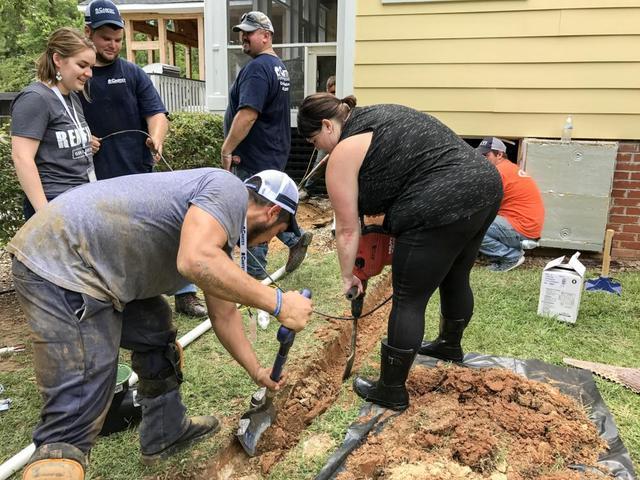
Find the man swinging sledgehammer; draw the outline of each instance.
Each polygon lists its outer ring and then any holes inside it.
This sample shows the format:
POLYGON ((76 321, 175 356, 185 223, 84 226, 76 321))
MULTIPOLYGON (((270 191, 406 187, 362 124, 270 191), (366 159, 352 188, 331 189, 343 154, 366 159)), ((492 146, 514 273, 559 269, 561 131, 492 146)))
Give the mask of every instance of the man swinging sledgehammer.
POLYGON ((23 226, 6 248, 13 256, 13 274, 16 291, 34 336, 34 359, 37 382, 44 399, 40 421, 33 434, 36 451, 25 470, 22 478, 84 478, 88 454, 101 428, 114 391, 119 346, 132 350, 132 365, 140 379, 138 392, 143 414, 139 431, 143 462, 150 464, 220 428, 214 416, 188 417, 179 393, 182 371, 170 309, 162 294, 170 295, 191 281, 203 290, 213 328, 220 341, 257 384, 276 390, 282 385, 269 379, 270 369, 261 367, 244 333, 236 302, 272 312, 283 325, 295 331, 303 329, 311 315, 312 302, 296 292, 281 293, 255 281, 231 260, 230 255, 246 227, 246 244, 251 245, 267 241, 280 232, 297 229, 295 218, 298 199, 296 184, 283 172, 266 170, 243 182, 225 170, 209 168, 202 169, 126 176, 84 185, 59 196, 23 226))

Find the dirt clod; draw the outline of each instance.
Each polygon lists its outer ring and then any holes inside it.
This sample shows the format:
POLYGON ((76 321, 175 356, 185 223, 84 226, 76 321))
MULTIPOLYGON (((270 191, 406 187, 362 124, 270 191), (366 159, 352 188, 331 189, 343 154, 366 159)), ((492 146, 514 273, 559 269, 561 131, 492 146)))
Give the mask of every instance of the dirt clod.
POLYGON ((348 458, 346 471, 337 476, 338 480, 375 479, 482 479, 499 480, 604 478, 601 474, 583 476, 567 467, 573 464, 596 466, 598 455, 607 448, 582 406, 549 385, 527 379, 505 369, 472 369, 455 366, 441 366, 431 369, 419 366, 413 370, 407 384, 411 399, 410 408, 391 420, 379 434, 374 434, 348 458))

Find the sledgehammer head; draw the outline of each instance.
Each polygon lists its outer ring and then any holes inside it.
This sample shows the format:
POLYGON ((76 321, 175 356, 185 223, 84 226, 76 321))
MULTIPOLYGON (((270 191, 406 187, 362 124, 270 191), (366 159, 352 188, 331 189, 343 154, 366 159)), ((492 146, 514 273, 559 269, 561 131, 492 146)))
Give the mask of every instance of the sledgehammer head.
MULTIPOLYGON (((242 415, 236 435, 243 448, 249 456, 255 457, 259 440, 266 429, 275 421, 276 413, 273 403, 273 399, 275 392, 262 387, 252 395, 250 409, 242 415)), ((281 325, 277 334, 277 338, 280 345, 271 373, 271 379, 276 382, 280 379, 284 365, 286 361, 289 350, 295 338, 295 333, 281 325)), ((308 298, 311 298, 311 292, 305 289, 301 293, 308 298)))
POLYGON ((242 415, 236 435, 240 443, 247 454, 252 457, 256 455, 257 445, 260 438, 264 431, 275 421, 276 413, 272 400, 273 396, 273 392, 267 390, 265 386, 254 393, 251 399, 251 408, 242 415))

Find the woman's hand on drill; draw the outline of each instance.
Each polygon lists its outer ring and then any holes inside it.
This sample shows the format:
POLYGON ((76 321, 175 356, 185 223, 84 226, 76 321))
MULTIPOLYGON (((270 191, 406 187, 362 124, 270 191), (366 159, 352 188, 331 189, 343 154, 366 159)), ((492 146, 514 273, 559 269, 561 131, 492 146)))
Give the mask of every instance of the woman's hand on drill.
POLYGON ((351 274, 351 275, 343 277, 343 293, 346 295, 353 286, 357 287, 358 291, 358 296, 363 293, 364 289, 362 283, 359 278, 351 274))
POLYGON ((283 294, 282 299, 282 305, 280 313, 277 317, 280 323, 291 330, 298 332, 304 328, 311 317, 313 306, 312 300, 295 291, 288 291, 283 294))

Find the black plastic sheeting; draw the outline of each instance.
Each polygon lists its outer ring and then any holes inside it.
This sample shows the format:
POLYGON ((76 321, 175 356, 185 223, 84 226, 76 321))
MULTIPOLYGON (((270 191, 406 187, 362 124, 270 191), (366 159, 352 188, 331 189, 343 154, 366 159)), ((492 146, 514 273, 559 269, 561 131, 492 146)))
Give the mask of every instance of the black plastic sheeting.
MULTIPOLYGON (((475 368, 499 367, 508 369, 527 378, 552 385, 565 394, 575 399, 586 407, 590 418, 596 426, 600 435, 609 444, 609 450, 598 459, 599 465, 606 467, 616 479, 629 480, 636 479, 633 463, 620 437, 612 416, 598 391, 591 372, 585 370, 555 366, 535 359, 525 360, 476 354, 465 355, 464 366, 475 368)), ((333 480, 343 468, 348 456, 364 442, 369 433, 376 433, 382 430, 389 419, 399 414, 383 416, 386 410, 370 403, 365 403, 359 414, 361 418, 371 417, 367 421, 357 420, 349 427, 342 445, 329 459, 314 480, 333 480)), ((414 364, 435 368, 437 360, 418 355, 414 364)), ((584 471, 586 467, 581 465, 570 466, 578 471, 584 471)), ((595 474, 599 471, 592 469, 595 474)))

